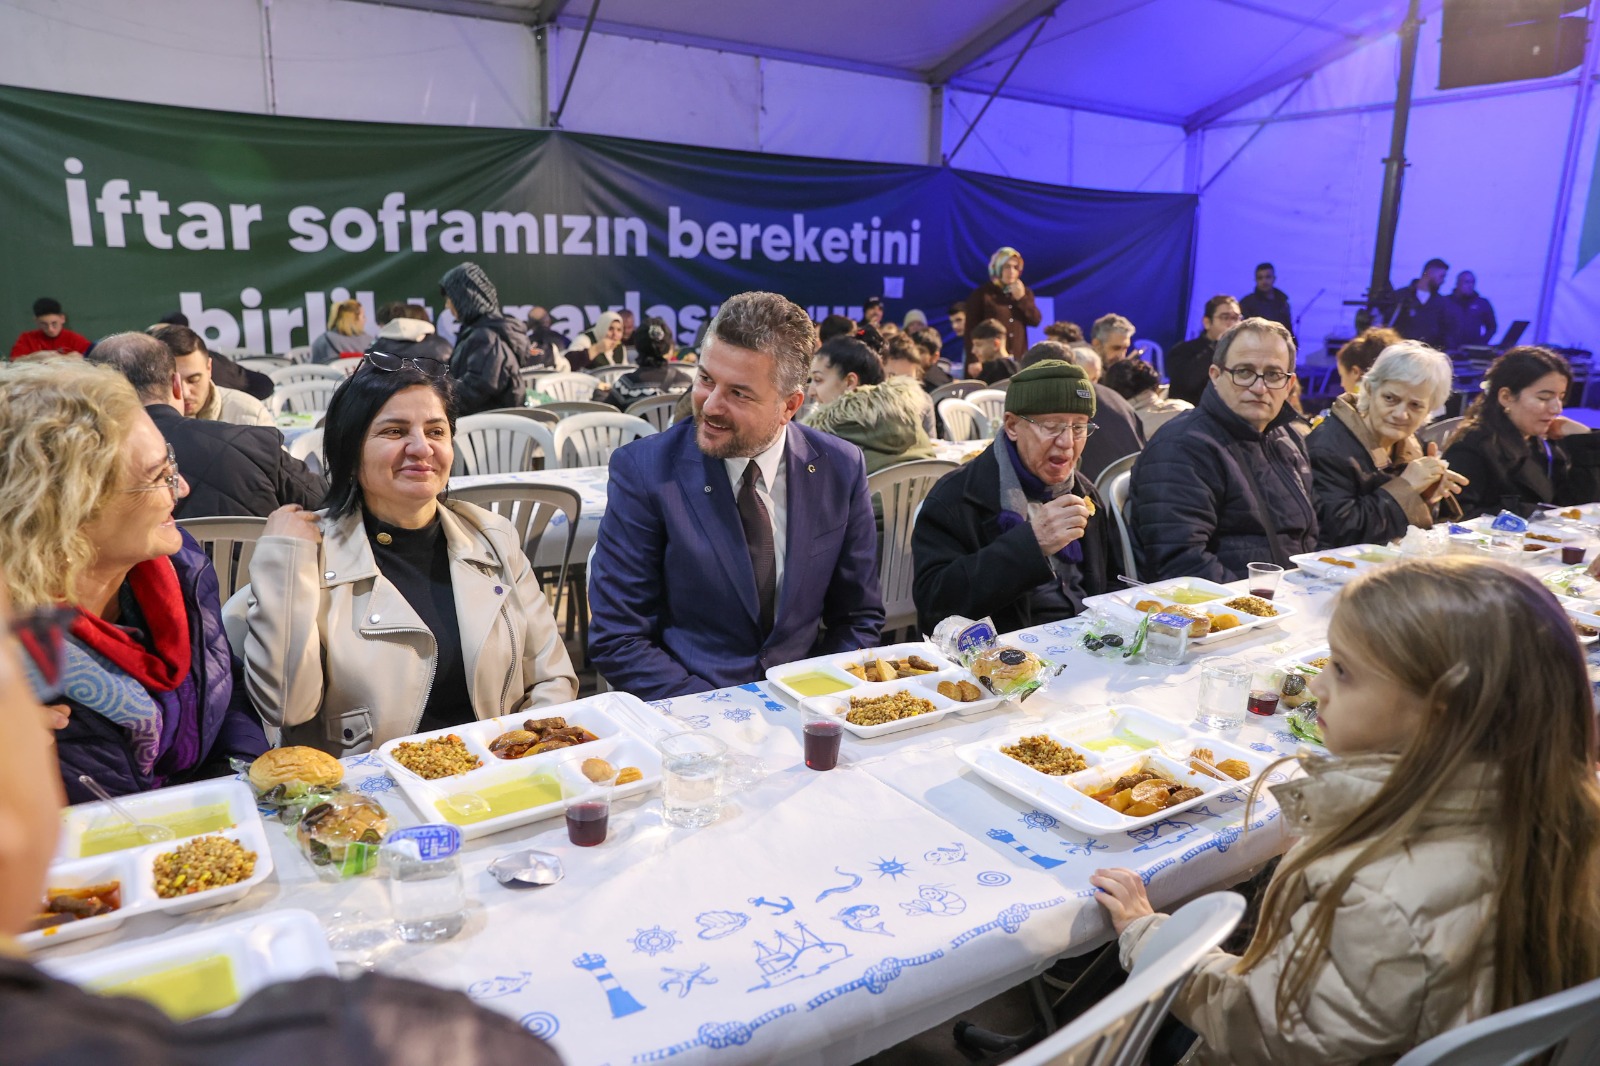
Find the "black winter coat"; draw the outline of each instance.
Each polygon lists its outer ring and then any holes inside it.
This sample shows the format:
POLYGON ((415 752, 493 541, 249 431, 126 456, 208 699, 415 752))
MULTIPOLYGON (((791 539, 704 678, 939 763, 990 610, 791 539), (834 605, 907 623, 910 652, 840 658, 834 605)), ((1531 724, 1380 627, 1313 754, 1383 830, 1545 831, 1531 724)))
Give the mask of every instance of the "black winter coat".
MULTIPOLYGON (((1354 407, 1341 398, 1332 412, 1305 439, 1311 465, 1321 548, 1332 548, 1361 543, 1382 543, 1404 536, 1409 527, 1431 528, 1435 512, 1400 475, 1406 462, 1391 463, 1379 470, 1371 451, 1357 437, 1345 420, 1354 413, 1354 407)), ((1422 447, 1413 436, 1393 452, 1400 457, 1422 456, 1422 447)))
POLYGON ((455 378, 458 414, 463 416, 501 408, 522 406, 522 388, 519 370, 530 353, 524 323, 490 312, 463 324, 450 359, 450 373, 455 378))
POLYGON ((53 1066, 68 1063, 93 1063, 97 1066, 213 1066, 284 1066, 430 1066, 446 1059, 461 1066, 513 1062, 523 1066, 559 1066, 560 1058, 551 1047, 529 1034, 512 1018, 477 1005, 462 993, 369 972, 350 982, 324 976, 271 985, 250 997, 231 1016, 177 1024, 154 1006, 129 997, 104 998, 49 976, 25 960, 0 957, 0 1032, 4 1032, 7 1066, 53 1066))
POLYGON ((174 510, 178 519, 207 517, 244 516, 265 517, 282 505, 293 503, 312 510, 320 506, 327 490, 326 481, 284 450, 282 435, 273 427, 245 426, 186 417, 168 404, 152 404, 145 409, 173 449, 181 472, 190 489, 174 510))
POLYGON ((215 384, 245 392, 260 400, 265 401, 273 394, 275 388, 274 383, 268 375, 240 366, 228 357, 212 353, 211 358, 212 377, 215 384))
POLYGON ((1203 333, 1198 337, 1180 342, 1166 352, 1164 365, 1169 381, 1168 398, 1185 401, 1196 406, 1210 383, 1209 370, 1212 364, 1216 343, 1203 333))
MULTIPOLYGON (((1030 526, 1024 524, 1001 534, 998 519, 1001 512, 998 462, 992 447, 940 480, 923 503, 913 533, 914 580, 913 593, 921 632, 931 633, 941 619, 955 614, 970 618, 991 617, 999 632, 1009 632, 1070 616, 1070 611, 1062 613, 1055 575, 1030 526), (1036 599, 1056 607, 1041 611, 1036 599)), ((1105 593, 1123 568, 1123 558, 1111 514, 1088 480, 1079 473, 1070 492, 1096 502, 1083 539, 1082 583, 1086 596, 1105 593)))
POLYGON ((1132 470, 1129 510, 1141 578, 1148 580, 1193 576, 1221 582, 1243 579, 1250 561, 1276 561, 1288 567, 1287 556, 1316 549, 1319 528, 1312 496, 1312 476, 1301 438, 1289 425, 1296 415, 1287 402, 1264 433, 1258 432, 1228 408, 1214 387, 1209 387, 1196 409, 1178 415, 1153 437, 1132 470), (1257 511, 1258 505, 1268 508, 1279 535, 1276 557, 1269 544, 1266 528, 1257 511))
POLYGON ((1143 450, 1145 443, 1143 427, 1136 413, 1126 399, 1107 386, 1095 382, 1094 387, 1097 399, 1097 410, 1093 420, 1098 428, 1084 443, 1078 466, 1078 471, 1092 482, 1098 479, 1103 471, 1115 461, 1143 450))
POLYGON ((1580 434, 1549 442, 1548 463, 1543 444, 1536 439, 1521 440, 1499 434, 1487 426, 1473 425, 1459 432, 1443 456, 1453 469, 1471 481, 1457 498, 1465 515, 1496 514, 1505 509, 1528 518, 1540 502, 1567 506, 1600 500, 1600 433, 1580 434))

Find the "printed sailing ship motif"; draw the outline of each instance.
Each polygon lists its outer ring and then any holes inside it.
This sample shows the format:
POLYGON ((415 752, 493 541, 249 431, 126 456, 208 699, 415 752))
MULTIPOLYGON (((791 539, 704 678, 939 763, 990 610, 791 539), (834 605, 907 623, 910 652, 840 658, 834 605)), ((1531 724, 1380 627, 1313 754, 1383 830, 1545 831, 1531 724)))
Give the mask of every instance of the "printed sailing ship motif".
POLYGON ((771 944, 756 939, 756 963, 765 979, 748 990, 753 992, 763 988, 771 988, 795 980, 815 975, 850 957, 850 950, 843 943, 824 940, 811 931, 804 923, 796 921, 794 925, 794 933, 778 929, 771 944))

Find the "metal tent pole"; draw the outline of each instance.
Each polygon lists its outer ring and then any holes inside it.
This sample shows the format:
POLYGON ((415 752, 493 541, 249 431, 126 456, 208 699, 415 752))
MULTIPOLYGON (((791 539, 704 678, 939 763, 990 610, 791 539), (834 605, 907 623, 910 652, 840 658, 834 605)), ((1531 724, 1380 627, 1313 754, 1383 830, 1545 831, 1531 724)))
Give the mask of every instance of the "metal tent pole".
POLYGON ((1372 272, 1368 295, 1369 305, 1390 292, 1392 263, 1406 161, 1404 153, 1412 98, 1420 24, 1418 0, 1410 0, 1408 14, 1400 30, 1400 66, 1389 152, 1385 161, 1385 174, 1372 272))
MULTIPOLYGON (((1591 20, 1588 29, 1588 35, 1564 157, 1560 184, 1555 206, 1551 235, 1544 266, 1533 336, 1536 343, 1549 343, 1548 335, 1569 213, 1576 180, 1581 144, 1587 122, 1597 58, 1597 37, 1591 20)), ((1586 13, 1592 21, 1595 5, 1592 0, 1586 13)))
POLYGON ((571 90, 596 18, 600 0, 593 0, 561 97, 555 112, 551 114, 549 124, 551 128, 559 128, 561 118, 564 113, 568 99, 571 90))

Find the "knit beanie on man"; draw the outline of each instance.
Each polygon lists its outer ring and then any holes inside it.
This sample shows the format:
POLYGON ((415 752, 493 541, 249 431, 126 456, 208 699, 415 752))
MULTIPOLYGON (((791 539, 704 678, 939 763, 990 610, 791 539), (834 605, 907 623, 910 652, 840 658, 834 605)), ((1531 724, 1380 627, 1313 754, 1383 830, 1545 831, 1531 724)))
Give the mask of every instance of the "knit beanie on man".
POLYGON ((1098 409, 1095 392, 1083 369, 1075 364, 1059 360, 1041 360, 1012 375, 1006 394, 1005 411, 1028 417, 1057 414, 1080 414, 1093 417, 1098 409))

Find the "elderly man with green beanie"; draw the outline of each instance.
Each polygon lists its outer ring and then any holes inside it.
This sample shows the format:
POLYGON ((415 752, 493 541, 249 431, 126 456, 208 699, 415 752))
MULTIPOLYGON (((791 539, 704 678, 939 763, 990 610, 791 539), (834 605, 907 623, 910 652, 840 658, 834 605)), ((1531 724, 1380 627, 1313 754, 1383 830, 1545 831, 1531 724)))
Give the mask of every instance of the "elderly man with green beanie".
POLYGON ((1003 632, 1077 615, 1085 597, 1106 592, 1124 565, 1111 514, 1077 467, 1084 443, 1095 430, 1096 394, 1083 369, 1067 361, 1043 360, 1014 375, 1007 393, 1003 426, 991 447, 937 484, 923 504, 913 533, 914 599, 922 632, 930 632, 945 616, 990 617, 1003 632))

